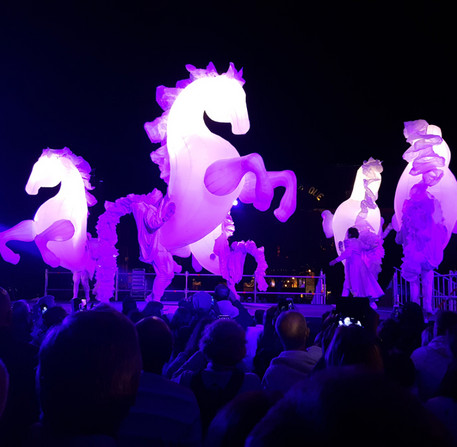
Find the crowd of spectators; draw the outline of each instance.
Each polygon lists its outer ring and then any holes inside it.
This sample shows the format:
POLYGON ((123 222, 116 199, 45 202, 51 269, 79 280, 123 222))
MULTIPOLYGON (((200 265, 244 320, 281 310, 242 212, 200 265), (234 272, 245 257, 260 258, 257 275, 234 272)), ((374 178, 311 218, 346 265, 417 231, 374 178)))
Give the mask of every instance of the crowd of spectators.
POLYGON ((198 292, 181 302, 171 315, 160 302, 149 302, 140 312, 137 301, 126 299, 118 311, 113 305, 97 303, 85 308, 74 307, 69 311, 57 304, 52 296, 45 296, 32 305, 25 301, 11 301, 7 292, 0 288, 0 445, 7 447, 83 446, 120 447, 160 446, 332 446, 343 443, 354 445, 414 445, 457 446, 457 312, 440 310, 427 322, 421 308, 412 302, 400 307, 383 319, 361 298, 352 299, 353 312, 338 305, 322 315, 316 330, 312 331, 306 317, 293 306, 277 303, 251 315, 243 304, 233 297, 225 284, 219 284, 212 293, 198 292))

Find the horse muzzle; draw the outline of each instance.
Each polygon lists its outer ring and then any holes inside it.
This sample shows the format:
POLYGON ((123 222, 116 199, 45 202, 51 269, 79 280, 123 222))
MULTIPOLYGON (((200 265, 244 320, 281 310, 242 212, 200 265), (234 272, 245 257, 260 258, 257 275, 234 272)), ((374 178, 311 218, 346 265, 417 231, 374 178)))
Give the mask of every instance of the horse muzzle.
POLYGON ((39 190, 39 188, 36 183, 30 182, 28 182, 25 188, 27 194, 32 195, 37 195, 39 190))
POLYGON ((232 133, 236 135, 241 135, 245 134, 249 131, 250 127, 250 122, 248 116, 244 116, 240 117, 236 115, 232 121, 232 133))

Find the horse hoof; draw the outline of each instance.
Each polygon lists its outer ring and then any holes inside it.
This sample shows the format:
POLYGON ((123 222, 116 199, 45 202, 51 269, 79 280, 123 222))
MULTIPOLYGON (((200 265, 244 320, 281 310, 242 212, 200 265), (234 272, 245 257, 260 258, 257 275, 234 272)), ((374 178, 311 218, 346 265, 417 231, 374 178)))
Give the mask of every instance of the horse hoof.
POLYGON ((4 252, 2 251, 1 250, 1 255, 4 260, 9 263, 15 265, 17 265, 20 260, 20 255, 15 253, 8 249, 9 250, 4 252))
POLYGON ((50 266, 50 267, 55 268, 59 267, 60 263, 60 259, 51 252, 43 254, 42 253, 43 260, 44 262, 50 266))
POLYGON ((14 252, 8 247, 6 246, 6 242, 2 241, 0 243, 0 255, 5 261, 14 265, 18 263, 20 259, 20 255, 19 255, 14 252))
POLYGON ((274 210, 274 214, 277 219, 281 222, 283 222, 283 223, 287 221, 291 215, 292 214, 288 213, 282 209, 281 208, 277 208, 279 209, 274 210))

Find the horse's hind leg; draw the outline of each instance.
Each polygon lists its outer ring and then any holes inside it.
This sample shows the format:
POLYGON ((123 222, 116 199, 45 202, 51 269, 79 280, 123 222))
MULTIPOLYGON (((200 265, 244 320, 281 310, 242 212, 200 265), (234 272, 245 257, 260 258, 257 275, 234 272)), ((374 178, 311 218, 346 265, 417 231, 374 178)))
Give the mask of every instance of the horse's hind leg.
POLYGON ((60 266, 60 259, 47 247, 47 243, 50 241, 62 242, 70 239, 74 236, 75 228, 70 220, 63 219, 55 222, 35 237, 35 242, 40 251, 44 262, 54 268, 60 266))
POLYGON ((0 233, 0 254, 3 259, 8 262, 15 265, 19 262, 20 258, 19 254, 15 253, 5 244, 9 241, 17 241, 30 242, 34 241, 36 235, 35 222, 32 220, 26 220, 19 223, 11 228, 0 233))
MULTIPOLYGON (((296 204, 297 184, 295 174, 291 171, 267 171, 267 177, 268 181, 273 189, 279 187, 284 187, 285 191, 278 208, 273 212, 279 221, 284 222, 295 212, 296 204)), ((254 174, 248 173, 245 178, 244 186, 239 197, 242 202, 247 203, 252 203, 255 201, 257 188, 257 179, 254 174)))

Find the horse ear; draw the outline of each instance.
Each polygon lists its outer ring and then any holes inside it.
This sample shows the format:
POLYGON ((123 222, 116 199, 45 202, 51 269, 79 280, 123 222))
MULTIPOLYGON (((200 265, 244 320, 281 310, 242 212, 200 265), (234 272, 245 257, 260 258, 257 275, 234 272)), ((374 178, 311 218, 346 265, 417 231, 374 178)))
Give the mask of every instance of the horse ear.
POLYGON ((191 73, 196 70, 196 67, 190 64, 187 64, 185 67, 188 72, 191 73))
POLYGON ((215 66, 213 62, 209 62, 209 63, 206 69, 207 73, 214 73, 218 74, 215 66))
POLYGON ((244 84, 244 79, 242 78, 243 74, 243 68, 241 68, 238 72, 233 62, 230 62, 229 68, 226 74, 227 74, 228 77, 233 78, 244 84))

